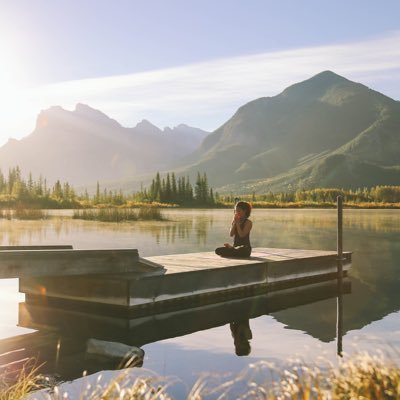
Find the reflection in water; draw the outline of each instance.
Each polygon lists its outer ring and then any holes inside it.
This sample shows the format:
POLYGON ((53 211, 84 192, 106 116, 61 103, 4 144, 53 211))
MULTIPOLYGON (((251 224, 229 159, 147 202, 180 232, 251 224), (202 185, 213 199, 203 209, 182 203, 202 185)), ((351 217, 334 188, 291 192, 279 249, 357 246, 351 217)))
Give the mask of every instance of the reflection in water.
POLYGON ((56 217, 40 221, 8 220, 0 220, 0 245, 8 245, 12 246, 25 245, 36 243, 47 244, 52 243, 61 236, 68 236, 77 230, 82 230, 84 226, 79 226, 79 224, 75 224, 69 219, 60 218, 56 217))
POLYGON ((142 224, 137 226, 137 228, 140 232, 149 233, 155 238, 158 245, 164 238, 167 244, 175 244, 177 240, 190 240, 193 245, 199 244, 203 245, 207 243, 208 234, 213 225, 213 220, 212 216, 209 218, 204 218, 200 215, 188 220, 167 222, 160 224, 142 224))
MULTIPOLYGON (((21 347, 21 342, 25 341, 34 357, 39 353, 40 361, 46 363, 44 369, 48 374, 56 371, 65 379, 74 379, 82 374, 83 369, 93 372, 107 368, 117 368, 118 363, 112 364, 113 359, 102 359, 97 364, 89 361, 87 355, 87 339, 94 339, 102 341, 111 348, 118 342, 141 349, 145 345, 171 338, 186 336, 192 333, 229 325, 235 348, 235 353, 239 356, 250 355, 251 350, 250 341, 253 337, 250 327, 250 320, 280 310, 295 308, 302 304, 310 304, 325 299, 334 299, 338 294, 337 281, 333 280, 278 290, 256 296, 210 304, 200 307, 191 308, 134 318, 127 317, 125 308, 110 309, 101 305, 86 305, 65 301, 61 303, 43 302, 29 296, 25 302, 19 304, 19 326, 38 329, 39 331, 16 339, 16 344, 21 347), (51 332, 45 343, 41 332, 51 332), (72 358, 75 366, 71 365, 72 358)), ((14 351, 8 340, 0 342, 0 353, 14 351)), ((350 293, 350 284, 346 279, 343 292, 350 293)), ((265 332, 257 332, 261 336, 265 336, 265 332)), ((314 330, 314 335, 318 335, 318 330, 314 330)), ((107 350, 107 355, 112 352, 107 350)))
MULTIPOLYGON (((254 209, 254 214, 268 215, 273 226, 277 223, 299 229, 305 226, 315 229, 327 229, 336 227, 337 219, 336 210, 323 210, 319 209, 301 210, 295 210, 291 209, 283 210, 276 209, 272 210, 266 210, 254 209)), ((392 232, 398 232, 400 223, 400 210, 360 210, 344 209, 344 230, 355 229, 366 231, 383 233, 392 232)))
POLYGON ((174 224, 166 223, 162 225, 141 225, 136 228, 141 232, 146 233, 150 233, 155 239, 157 244, 160 244, 165 237, 166 244, 175 244, 176 239, 183 240, 189 238, 191 232, 193 228, 193 221, 185 221, 183 222, 174 224))
POLYGON ((343 282, 341 277, 339 277, 338 281, 338 285, 337 308, 337 324, 336 322, 337 327, 336 331, 337 347, 337 353, 341 358, 343 354, 343 282))
MULTIPOLYGON (((112 224, 89 221, 72 220, 65 216, 59 218, 55 217, 41 221, 16 221, 0 220, 0 245, 51 244, 71 244, 76 248, 94 248, 131 247, 138 248, 140 256, 207 251, 213 251, 216 244, 228 236, 226 221, 231 214, 231 210, 166 210, 165 214, 169 221, 155 221, 112 224)), ((399 264, 400 256, 400 210, 348 210, 344 209, 344 250, 353 251, 353 259, 351 275, 353 282, 353 295, 346 308, 344 322, 349 329, 359 329, 368 324, 400 309, 400 297, 398 293, 400 282, 399 264)), ((254 247, 296 248, 311 249, 336 249, 336 210, 267 210, 255 209, 253 213, 254 230, 252 239, 254 247)), ((311 316, 302 322, 300 313, 282 312, 275 314, 278 320, 288 325, 293 321, 301 329, 308 333, 316 329, 312 327, 318 325, 321 331, 325 330, 324 342, 332 339, 331 321, 335 321, 336 304, 328 303, 324 305, 305 306, 304 311, 311 316), (325 319, 317 317, 322 314, 331 317, 325 319)))
MULTIPOLYGON (((154 238, 157 245, 163 242, 172 247, 176 242, 183 241, 190 242, 192 246, 207 244, 208 235, 213 225, 213 216, 205 216, 200 212, 191 215, 187 218, 176 218, 176 213, 171 216, 168 221, 141 221, 117 223, 107 223, 92 221, 73 220, 68 217, 57 217, 56 215, 45 220, 38 221, 0 220, 0 245, 12 245, 14 246, 38 243, 45 244, 58 242, 64 238, 73 238, 68 241, 73 242, 77 234, 82 235, 90 233, 97 236, 103 232, 122 234, 128 234, 132 237, 139 235, 149 235, 154 238)), ((113 241, 111 238, 108 247, 113 247, 113 241)), ((77 247, 81 247, 78 243, 77 247)))
MULTIPOLYGON (((138 248, 140 256, 207 251, 213 251, 216 244, 228 236, 226 221, 231 214, 231 210, 166 210, 165 214, 169 221, 141 221, 130 223, 101 223, 93 221, 72 220, 65 216, 59 218, 55 217, 41 221, 16 221, 0 220, 0 245, 47 244, 71 244, 76 248, 94 248, 131 247, 138 248)), ((400 256, 400 210, 348 210, 344 209, 344 250, 353 251, 353 259, 351 275, 353 282, 353 295, 346 308, 344 322, 349 329, 359 329, 368 324, 400 309, 400 297, 398 293, 400 282, 399 264, 400 256)), ((253 213, 254 229, 252 240, 254 247, 296 248, 311 249, 336 249, 336 210, 267 210, 255 209, 253 213)), ((324 341, 330 341, 332 337, 331 321, 335 321, 336 304, 328 303, 324 305, 305 306, 304 311, 311 316, 302 322, 300 313, 281 312, 274 315, 278 320, 288 325, 293 321, 301 329, 309 333, 316 329, 312 326, 318 325, 321 331, 325 330, 324 341), (331 316, 325 319, 317 317, 320 315, 331 316)))
MULTIPOLYGON (((400 284, 400 210, 350 210, 344 209, 344 250, 353 252, 351 276, 351 294, 341 297, 336 292, 328 296, 315 297, 304 294, 292 304, 281 307, 282 298, 269 298, 267 303, 260 298, 256 304, 252 303, 252 309, 263 310, 259 315, 239 310, 230 315, 228 306, 224 306, 223 318, 207 309, 202 317, 193 315, 185 319, 182 314, 162 325, 159 319, 153 317, 139 325, 133 325, 127 336, 122 334, 121 329, 127 322, 99 315, 95 325, 107 336, 104 340, 117 340, 139 346, 175 336, 190 335, 188 339, 177 339, 178 347, 185 340, 195 342, 191 333, 219 326, 216 322, 228 324, 240 318, 254 318, 250 323, 253 336, 250 357, 266 354, 279 358, 285 351, 287 342, 292 341, 287 352, 301 348, 305 343, 334 345, 337 338, 337 351, 341 352, 340 337, 346 340, 345 350, 349 351, 348 338, 371 331, 384 342, 398 339, 399 328, 397 323, 400 306, 399 288, 400 284), (268 320, 279 326, 282 343, 275 341, 273 347, 264 338, 272 332, 265 329, 265 318, 259 317, 267 313, 271 316, 268 320), (343 308, 341 330, 337 318, 340 303, 343 308)), ((14 221, 0 220, 0 241, 2 245, 53 244, 71 244, 76 248, 138 247, 140 256, 210 251, 227 236, 226 221, 232 214, 230 210, 166 210, 168 222, 141 222, 113 224, 57 218, 40 221, 14 221)), ((251 217, 255 221, 252 239, 254 247, 298 248, 336 250, 336 210, 268 210, 254 209, 251 217)), ((2 337, 6 337, 7 330, 15 333, 15 318, 9 317, 14 306, 9 304, 9 296, 3 289, 0 295, 0 306, 4 311, 0 322, 2 337)), ((58 318, 64 318, 66 330, 78 327, 92 329, 84 312, 80 323, 72 322, 60 313, 58 318)), ((200 352, 211 358, 209 346, 215 332, 211 332, 200 352)), ((60 361, 67 352, 70 342, 63 341, 60 350, 60 361)), ((215 351, 224 351, 227 340, 213 343, 215 351)), ((238 364, 244 358, 234 357, 230 338, 228 348, 238 364)), ((230 328, 223 326, 224 333, 230 336, 230 328)), ((226 367, 230 369, 234 362, 230 358, 226 367)), ((159 356, 157 367, 165 361, 159 356)), ((203 363, 201 370, 208 369, 203 363)), ((176 361, 171 355, 171 364, 176 361)), ((55 361, 54 350, 52 356, 55 361)))
POLYGON ((252 339, 252 334, 249 323, 249 319, 242 321, 234 321, 230 323, 230 328, 232 336, 234 340, 235 354, 239 356, 245 356, 250 354, 251 350, 250 340, 252 339))

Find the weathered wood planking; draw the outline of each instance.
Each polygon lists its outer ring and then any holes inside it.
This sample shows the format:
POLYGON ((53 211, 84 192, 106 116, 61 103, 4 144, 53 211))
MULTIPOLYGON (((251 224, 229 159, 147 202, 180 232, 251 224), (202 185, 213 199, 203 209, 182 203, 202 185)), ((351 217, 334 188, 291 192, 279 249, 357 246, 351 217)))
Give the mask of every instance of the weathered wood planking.
MULTIPOLYGON (((208 296, 241 296, 245 290, 273 290, 291 286, 297 286, 316 281, 328 280, 336 276, 337 253, 330 251, 321 251, 256 248, 252 257, 244 259, 221 258, 212 252, 158 256, 141 259, 156 265, 162 265, 165 269, 155 269, 151 272, 139 274, 115 274, 67 277, 33 277, 20 279, 20 291, 33 301, 49 301, 54 298, 60 301, 75 301, 86 303, 120 306, 131 309, 175 302, 184 299, 208 296)), ((344 272, 350 268, 351 254, 345 252, 344 272)))
POLYGON ((14 251, 21 250, 48 250, 67 249, 71 249, 74 247, 71 245, 20 245, 16 246, 0 246, 0 251, 5 250, 16 250, 14 251))
POLYGON ((54 249, 56 248, 44 249, 39 249, 38 248, 25 250, 0 250, 0 278, 13 278, 33 276, 56 276, 79 275, 114 273, 121 273, 153 270, 156 268, 161 268, 150 262, 145 263, 139 263, 138 249, 102 249, 74 250, 70 248, 54 249))
MULTIPOLYGON (((294 263, 314 260, 329 261, 335 262, 331 265, 335 265, 336 261, 337 253, 333 251, 313 250, 291 249, 261 248, 254 248, 251 257, 243 259, 233 258, 225 258, 217 256, 214 252, 208 252, 168 255, 155 256, 151 257, 145 257, 145 259, 161 265, 165 268, 167 274, 172 273, 180 273, 189 271, 227 268, 237 266, 243 266, 264 263, 271 265, 276 262, 289 262, 294 263)), ((347 252, 344 254, 348 261, 351 260, 351 253, 347 252)))

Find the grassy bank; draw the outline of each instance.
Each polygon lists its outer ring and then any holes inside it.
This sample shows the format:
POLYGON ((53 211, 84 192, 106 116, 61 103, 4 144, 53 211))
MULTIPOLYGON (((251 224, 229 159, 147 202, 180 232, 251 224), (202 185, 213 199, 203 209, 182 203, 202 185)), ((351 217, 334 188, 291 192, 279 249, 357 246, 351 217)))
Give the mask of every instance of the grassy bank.
MULTIPOLYGON (((382 355, 372 355, 365 353, 361 353, 344 360, 340 360, 338 366, 334 366, 328 363, 326 368, 320 369, 315 367, 311 367, 300 361, 296 361, 284 370, 275 367, 269 363, 260 361, 251 365, 239 375, 229 380, 215 384, 211 382, 213 377, 203 378, 195 384, 187 395, 185 399, 198 400, 209 398, 232 399, 295 399, 299 400, 318 399, 387 399, 392 400, 400 398, 400 366, 382 355)), ((137 377, 141 370, 131 369, 126 369, 111 382, 103 383, 101 379, 97 379, 94 385, 84 385, 80 383, 82 387, 81 399, 100 400, 143 400, 154 399, 165 400, 174 399, 168 392, 168 387, 171 383, 168 378, 150 377, 137 377)), ((14 400, 21 399, 33 390, 40 388, 43 379, 36 375, 23 373, 15 384, 6 388, 4 380, 0 382, 0 400, 14 400)), ((39 399, 57 400, 69 398, 61 387, 56 387, 51 391, 36 397, 39 399)))
POLYGON ((21 208, 17 208, 14 210, 7 209, 5 210, 0 210, 0 218, 11 220, 13 219, 28 220, 37 220, 46 219, 47 215, 45 211, 40 209, 21 208))
POLYGON ((135 221, 144 220, 148 221, 150 220, 161 221, 166 220, 159 207, 141 207, 137 209, 127 208, 107 208, 93 209, 75 210, 73 214, 73 219, 79 219, 106 222, 116 222, 135 221))

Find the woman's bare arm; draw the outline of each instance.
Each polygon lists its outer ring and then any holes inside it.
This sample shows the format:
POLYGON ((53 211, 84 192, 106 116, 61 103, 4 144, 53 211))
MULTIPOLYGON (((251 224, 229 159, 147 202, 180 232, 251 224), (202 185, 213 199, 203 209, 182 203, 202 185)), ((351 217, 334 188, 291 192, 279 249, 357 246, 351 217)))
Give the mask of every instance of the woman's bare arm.
MULTIPOLYGON (((239 222, 236 222, 234 226, 235 226, 236 231, 241 238, 245 236, 249 233, 252 228, 252 221, 248 220, 246 220, 246 221, 243 225, 243 227, 241 227, 239 222)), ((232 233, 233 228, 232 226, 231 231, 232 233)), ((231 236, 233 236, 232 234, 231 236)))
POLYGON ((230 230, 230 237, 233 237, 235 235, 236 229, 236 221, 234 220, 233 219, 232 224, 230 230))

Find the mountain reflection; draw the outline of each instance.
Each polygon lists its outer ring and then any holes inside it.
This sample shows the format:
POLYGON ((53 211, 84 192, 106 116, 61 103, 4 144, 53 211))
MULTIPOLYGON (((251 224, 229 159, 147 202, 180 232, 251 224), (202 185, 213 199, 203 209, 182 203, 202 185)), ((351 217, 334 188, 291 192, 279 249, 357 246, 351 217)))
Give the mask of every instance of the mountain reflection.
MULTIPOLYGON (((70 307, 66 301, 56 307, 33 299, 19 304, 19 326, 36 329, 40 331, 14 339, 18 347, 25 340, 31 356, 38 357, 40 363, 45 362, 44 372, 52 373, 56 370, 64 379, 72 379, 81 376, 83 368, 91 373, 107 368, 117 368, 118 363, 113 360, 104 359, 96 364, 87 360, 87 339, 95 339, 108 342, 112 348, 112 341, 140 348, 147 344, 221 326, 227 326, 226 335, 232 336, 235 355, 248 356, 251 352, 251 341, 253 334, 250 325, 252 319, 280 310, 293 310, 299 314, 299 305, 324 303, 330 299, 335 299, 338 294, 337 280, 328 281, 274 291, 266 294, 211 304, 200 307, 185 308, 175 311, 130 318, 100 305, 98 307, 92 306, 86 311, 72 301, 70 307), (54 365, 55 355, 58 361, 54 365), (42 339, 45 334, 46 340, 42 339)), ((0 341, 0 353, 13 353, 12 340, 0 341)), ((313 336, 321 338, 320 326, 316 324, 311 330, 313 336)), ((351 287, 349 281, 345 279, 343 293, 350 293, 351 287)), ((290 325, 291 329, 299 329, 299 325, 290 325)), ((334 337, 336 331, 334 325, 331 333, 334 337)), ((333 321, 336 321, 336 315, 332 315, 333 321)))

